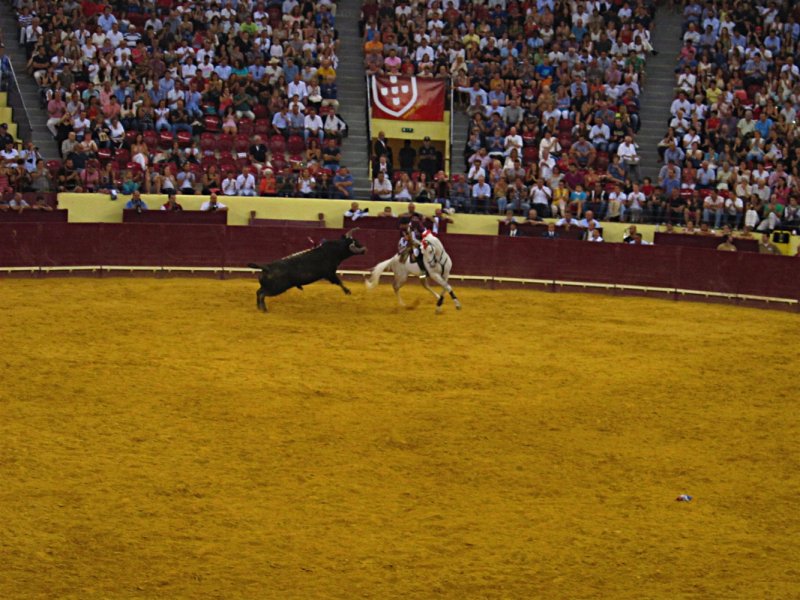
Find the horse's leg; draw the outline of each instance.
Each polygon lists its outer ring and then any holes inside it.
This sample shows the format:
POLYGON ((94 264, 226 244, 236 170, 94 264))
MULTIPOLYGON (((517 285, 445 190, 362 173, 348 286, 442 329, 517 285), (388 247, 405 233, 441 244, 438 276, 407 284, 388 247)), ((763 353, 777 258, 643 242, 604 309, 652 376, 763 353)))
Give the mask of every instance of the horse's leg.
POLYGON ((457 298, 454 292, 451 287, 451 291, 449 293, 450 296, 453 300, 455 304, 457 309, 460 310, 462 309, 462 306, 460 302, 457 298))
POLYGON ((424 288, 426 289, 437 298, 437 300, 441 299, 441 296, 435 290, 430 287, 429 283, 428 283, 430 278, 426 277, 427 278, 421 278, 420 280, 424 288))
POLYGON ((407 275, 404 273, 399 273, 400 269, 398 269, 395 273, 394 281, 392 285, 398 299, 398 302, 401 307, 405 307, 406 306, 401 297, 400 289, 405 283, 407 279, 407 275))

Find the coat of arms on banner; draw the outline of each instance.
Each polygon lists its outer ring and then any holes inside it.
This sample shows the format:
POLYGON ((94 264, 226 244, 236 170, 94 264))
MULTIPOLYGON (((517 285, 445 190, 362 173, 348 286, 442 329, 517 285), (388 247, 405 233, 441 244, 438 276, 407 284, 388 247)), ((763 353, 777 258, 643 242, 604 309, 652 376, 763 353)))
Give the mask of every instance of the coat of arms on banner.
POLYGON ((383 83, 379 84, 377 78, 373 78, 373 100, 378 107, 384 112, 395 117, 401 117, 411 109, 415 105, 418 98, 417 85, 417 77, 404 78, 400 82, 397 76, 389 76, 389 85, 383 83))

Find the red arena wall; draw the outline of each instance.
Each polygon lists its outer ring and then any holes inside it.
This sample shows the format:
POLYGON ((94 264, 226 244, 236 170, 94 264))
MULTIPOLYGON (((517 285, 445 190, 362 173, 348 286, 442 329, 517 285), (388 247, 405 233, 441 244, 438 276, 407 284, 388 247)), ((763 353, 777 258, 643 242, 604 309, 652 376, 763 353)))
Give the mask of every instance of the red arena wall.
MULTIPOLYGON (((454 262, 453 275, 478 278, 487 285, 535 283, 555 289, 577 283, 634 291, 648 287, 650 291, 682 295, 687 292, 731 296, 745 296, 800 301, 800 259, 741 252, 735 253, 671 246, 636 246, 621 244, 593 244, 577 241, 444 234, 442 239, 454 262)), ((316 242, 342 234, 344 230, 308 228, 235 227, 216 225, 19 223, 0 225, 0 270, 25 269, 45 271, 54 267, 101 267, 210 268, 222 273, 226 270, 245 268, 248 262, 268 262, 309 247, 309 237, 316 242)), ((342 265, 345 270, 367 270, 396 251, 397 232, 361 229, 356 235, 370 250, 366 255, 354 257, 342 265)))

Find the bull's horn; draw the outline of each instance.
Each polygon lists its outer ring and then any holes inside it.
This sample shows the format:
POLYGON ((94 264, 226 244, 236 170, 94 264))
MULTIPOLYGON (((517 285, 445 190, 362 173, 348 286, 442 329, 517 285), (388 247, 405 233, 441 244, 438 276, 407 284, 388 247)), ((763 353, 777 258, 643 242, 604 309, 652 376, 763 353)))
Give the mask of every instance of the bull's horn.
POLYGON ((347 232, 345 237, 350 238, 352 238, 352 234, 358 231, 359 229, 360 228, 355 228, 347 232))
POLYGON ((356 243, 351 243, 349 247, 350 251, 354 254, 361 254, 366 253, 367 249, 364 247, 359 247, 354 244, 356 243))

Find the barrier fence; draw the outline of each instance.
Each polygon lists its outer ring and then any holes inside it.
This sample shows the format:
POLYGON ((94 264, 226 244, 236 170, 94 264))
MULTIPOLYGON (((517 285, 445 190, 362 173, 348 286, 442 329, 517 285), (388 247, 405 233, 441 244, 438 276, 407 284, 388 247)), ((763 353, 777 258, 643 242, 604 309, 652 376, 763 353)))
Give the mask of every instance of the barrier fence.
MULTIPOLYGON (((772 301, 794 306, 800 301, 800 258, 743 253, 733 253, 673 246, 640 246, 559 240, 444 234, 441 238, 453 260, 456 279, 478 279, 489 285, 535 284, 556 290, 573 286, 635 292, 666 293, 676 296, 697 295, 772 301)), ((180 269, 201 269, 217 271, 222 277, 226 271, 244 270, 249 262, 266 263, 310 247, 311 243, 340 236, 344 230, 309 228, 233 227, 220 225, 19 223, 0 225, 0 271, 65 269, 70 267, 180 269)), ((360 230, 355 236, 368 248, 368 254, 351 258, 341 266, 344 271, 365 271, 396 252, 397 232, 378 230, 360 230)))

